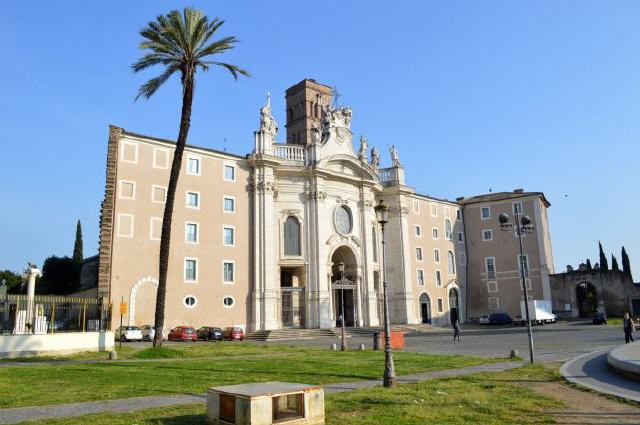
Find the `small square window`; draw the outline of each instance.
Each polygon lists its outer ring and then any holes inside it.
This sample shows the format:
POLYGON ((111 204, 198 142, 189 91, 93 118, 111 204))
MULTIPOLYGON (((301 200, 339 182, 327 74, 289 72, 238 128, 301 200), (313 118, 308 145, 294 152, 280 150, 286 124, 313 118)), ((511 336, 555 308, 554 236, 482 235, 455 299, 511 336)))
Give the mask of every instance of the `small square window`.
POLYGON ((186 242, 193 243, 197 243, 198 241, 198 225, 195 223, 187 223, 186 226, 185 233, 186 242))
POLYGON ((161 186, 152 186, 152 202, 157 203, 164 203, 166 200, 166 188, 165 188, 161 186))
POLYGON ((233 246, 235 241, 234 236, 234 228, 230 227, 224 227, 223 230, 223 244, 226 246, 233 246))
POLYGON ((420 237, 421 235, 421 227, 419 225, 415 225, 415 235, 416 237, 420 237))
POLYGON ((233 283, 234 281, 234 263, 225 261, 223 264, 223 281, 227 283, 233 283))
POLYGON ((496 310, 500 308, 499 298, 497 297, 489 297, 488 300, 488 305, 489 309, 496 310))
POLYGON ((169 150, 161 148, 153 148, 153 167, 161 169, 167 169, 169 160, 169 150))
POLYGON ((151 217, 150 220, 150 239, 153 240, 160 240, 161 238, 162 224, 162 220, 164 220, 160 217, 151 217))
POLYGON ((134 216, 131 214, 118 214, 117 219, 118 229, 117 233, 118 237, 129 238, 133 238, 134 232, 134 216))
POLYGON ((225 197, 223 201, 223 208, 224 212, 235 212, 235 199, 231 197, 225 197))
POLYGON ((136 143, 123 141, 121 145, 120 158, 122 162, 126 162, 130 163, 137 164, 138 158, 138 144, 136 143))
POLYGON ((464 242, 464 236, 463 232, 458 232, 457 234, 457 238, 458 242, 464 242))
POLYGON ((421 247, 417 247, 416 250, 416 257, 418 261, 422 261, 423 260, 423 256, 422 249, 421 247))
POLYGON ((187 192, 186 199, 186 206, 189 208, 195 208, 195 209, 199 208, 199 193, 195 192, 187 192))
POLYGON ((192 175, 200 175, 200 158, 191 156, 190 155, 187 159, 187 174, 192 175))
POLYGON ((231 165, 225 165, 224 168, 224 180, 227 181, 235 181, 235 167, 231 165))
POLYGON ((495 281, 491 281, 487 282, 487 292, 491 293, 495 293, 498 292, 497 282, 495 281))
POLYGON ((492 230, 490 229, 486 229, 485 231, 484 229, 482 233, 483 237, 483 241, 490 241, 493 239, 492 236, 492 230))
POLYGON ((121 179, 119 187, 119 197, 122 199, 130 199, 134 200, 135 198, 135 182, 123 181, 121 179))
POLYGON ((417 282, 418 286, 424 286, 424 271, 420 269, 418 269, 417 272, 417 282))
POLYGON ((489 207, 482 207, 481 210, 481 218, 482 220, 486 220, 490 219, 491 216, 489 207))
POLYGON ((195 259, 185 259, 185 281, 190 282, 196 282, 197 280, 197 260, 195 259))

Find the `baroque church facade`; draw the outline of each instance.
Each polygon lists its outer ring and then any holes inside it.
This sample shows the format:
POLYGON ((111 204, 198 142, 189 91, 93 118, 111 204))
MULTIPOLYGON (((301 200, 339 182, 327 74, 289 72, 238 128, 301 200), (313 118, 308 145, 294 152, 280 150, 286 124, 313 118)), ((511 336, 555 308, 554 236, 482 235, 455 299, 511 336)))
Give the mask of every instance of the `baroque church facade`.
MULTIPOLYGON (((455 202, 422 195, 406 184, 404 170, 396 147, 389 149, 390 167, 381 167, 380 153, 361 136, 356 150, 350 126, 353 112, 347 107, 332 107, 332 89, 313 80, 304 80, 286 90, 286 142, 278 143, 278 126, 272 115, 270 99, 260 111, 260 127, 254 134, 255 149, 245 157, 187 145, 176 197, 167 290, 166 329, 179 325, 240 326, 249 331, 270 330, 286 327, 331 328, 343 317, 347 326, 374 327, 382 325, 382 271, 386 270, 392 324, 434 323, 442 325, 467 319, 468 312, 479 315, 501 308, 493 299, 500 296, 488 282, 509 279, 519 260, 501 245, 499 251, 512 258, 498 277, 496 259, 489 265, 491 246, 469 246, 464 214, 466 207, 478 210, 483 221, 487 208, 494 208, 494 220, 502 208, 512 209, 515 202, 539 214, 534 218, 545 226, 548 203, 539 192, 516 191, 488 201, 460 198, 455 202), (381 199, 390 207, 390 217, 384 232, 386 255, 382 256, 382 236, 373 208, 381 199), (475 311, 468 299, 467 273, 473 273, 476 295, 484 300, 475 311)), ((156 294, 160 229, 174 142, 133 133, 112 125, 109 137, 105 194, 102 206, 97 292, 115 303, 125 300, 129 305, 126 323, 133 325, 152 324, 156 294)), ((526 264, 536 299, 548 296, 548 274, 553 272, 548 232, 543 231, 529 242, 538 254, 526 264), (549 252, 538 249, 548 243, 549 252)), ((508 285, 503 288, 504 297, 519 299, 519 293, 508 285)))

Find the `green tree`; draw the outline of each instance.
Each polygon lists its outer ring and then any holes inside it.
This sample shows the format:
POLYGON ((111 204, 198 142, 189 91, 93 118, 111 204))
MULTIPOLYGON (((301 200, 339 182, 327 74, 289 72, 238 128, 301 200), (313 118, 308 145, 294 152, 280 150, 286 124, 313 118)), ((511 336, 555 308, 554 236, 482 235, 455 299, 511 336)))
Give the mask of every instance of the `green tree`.
POLYGON ((64 257, 51 256, 45 259, 42 269, 42 276, 37 280, 36 289, 37 294, 65 295, 77 290, 79 286, 79 281, 81 265, 72 258, 66 256, 64 257))
POLYGON ((73 254, 73 260, 77 263, 81 264, 84 258, 83 255, 83 243, 81 223, 78 219, 77 224, 75 239, 73 254))
POLYGON ((612 254, 612 270, 620 271, 619 267, 617 259, 615 256, 615 255, 612 254))
POLYGON ((608 271, 608 261, 603 249, 601 242, 599 242, 599 250, 600 270, 601 272, 605 272, 608 271))
POLYGON ((7 288, 7 293, 19 293, 22 288, 21 288, 23 280, 21 275, 13 272, 9 270, 0 270, 0 282, 5 279, 5 284, 7 288))
POLYGON ((159 261, 159 282, 155 310, 155 327, 156 331, 153 346, 162 346, 167 277, 170 249, 170 238, 175 194, 181 167, 183 154, 190 125, 196 70, 206 71, 212 66, 225 68, 237 80, 240 75, 249 76, 248 72, 238 66, 214 60, 215 56, 234 48, 237 41, 236 37, 229 36, 214 40, 214 35, 224 22, 218 18, 211 20, 200 11, 190 8, 185 8, 182 12, 174 10, 165 15, 160 15, 139 32, 143 39, 139 47, 147 52, 131 66, 135 73, 157 65, 165 66, 163 72, 158 76, 149 80, 139 88, 137 99, 141 96, 148 99, 175 73, 179 73, 182 89, 182 105, 179 131, 172 163, 166 197, 161 234, 159 261))
POLYGON ((633 281, 631 269, 630 262, 628 255, 624 246, 622 248, 622 255, 621 253, 622 262, 623 272, 628 275, 631 281, 633 281))
POLYGON ((591 270, 593 269, 590 259, 588 259, 587 258, 586 263, 587 270, 591 270))

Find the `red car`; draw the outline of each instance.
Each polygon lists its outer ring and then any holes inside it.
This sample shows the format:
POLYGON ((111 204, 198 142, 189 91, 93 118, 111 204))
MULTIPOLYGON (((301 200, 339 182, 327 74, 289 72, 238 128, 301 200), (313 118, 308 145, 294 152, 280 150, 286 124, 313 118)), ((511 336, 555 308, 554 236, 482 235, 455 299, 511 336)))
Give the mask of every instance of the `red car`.
POLYGON ((244 338, 244 333, 241 327, 228 327, 224 329, 223 334, 223 338, 226 340, 237 340, 242 341, 244 338))
POLYGON ((170 331, 168 338, 169 341, 197 341, 197 334, 194 328, 189 326, 178 326, 170 331))

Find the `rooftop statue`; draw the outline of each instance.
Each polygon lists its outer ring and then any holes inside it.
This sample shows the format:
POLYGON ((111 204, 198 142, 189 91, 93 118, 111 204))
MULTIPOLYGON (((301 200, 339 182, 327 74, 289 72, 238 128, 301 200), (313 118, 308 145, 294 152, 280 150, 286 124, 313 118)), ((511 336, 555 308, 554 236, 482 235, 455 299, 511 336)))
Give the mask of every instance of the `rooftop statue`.
POLYGON ((375 146, 371 150, 370 161, 370 165, 374 167, 375 168, 379 168, 380 164, 380 156, 379 152, 375 146))
POLYGON ((276 122, 273 117, 271 109, 270 96, 267 92, 267 102, 265 106, 260 109, 260 132, 270 135, 275 140, 278 131, 278 127, 276 122))
POLYGON ((358 155, 359 159, 362 160, 366 159, 366 155, 368 146, 367 140, 364 135, 361 135, 360 140, 360 147, 358 155))
POLYGON ((389 150, 390 150, 390 154, 393 168, 394 167, 401 166, 397 149, 396 150, 395 145, 392 145, 389 150))

